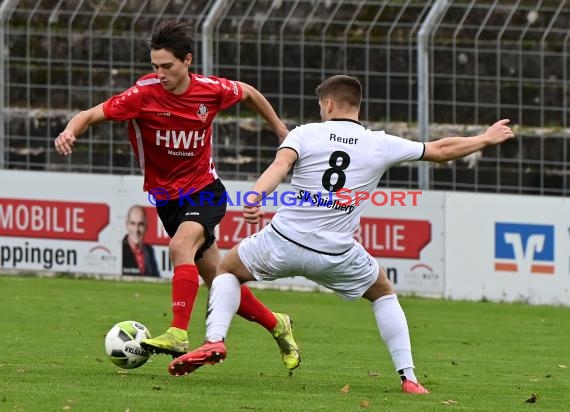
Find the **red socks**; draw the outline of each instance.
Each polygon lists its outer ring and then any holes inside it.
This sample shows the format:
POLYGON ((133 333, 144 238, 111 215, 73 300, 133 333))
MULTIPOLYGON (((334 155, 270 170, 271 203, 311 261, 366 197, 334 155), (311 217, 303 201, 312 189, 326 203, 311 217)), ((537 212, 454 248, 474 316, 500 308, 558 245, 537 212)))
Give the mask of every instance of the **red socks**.
POLYGON ((258 323, 269 331, 271 331, 277 326, 277 319, 271 311, 253 295, 250 289, 246 285, 241 285, 241 302, 237 314, 246 319, 247 320, 258 323))
MULTIPOLYGON (((187 330, 189 324, 194 303, 199 287, 198 271, 196 265, 192 264, 183 264, 175 267, 172 282, 172 308, 173 318, 171 324, 172 327, 187 330)), ((249 321, 255 322, 259 324, 269 331, 271 331, 277 326, 277 320, 273 313, 255 297, 247 286, 241 285, 241 302, 237 314, 249 321)))
POLYGON ((199 286, 198 270, 195 264, 183 264, 175 267, 172 282, 172 309, 173 317, 171 325, 180 329, 187 330, 191 315, 195 299, 197 295, 199 286))

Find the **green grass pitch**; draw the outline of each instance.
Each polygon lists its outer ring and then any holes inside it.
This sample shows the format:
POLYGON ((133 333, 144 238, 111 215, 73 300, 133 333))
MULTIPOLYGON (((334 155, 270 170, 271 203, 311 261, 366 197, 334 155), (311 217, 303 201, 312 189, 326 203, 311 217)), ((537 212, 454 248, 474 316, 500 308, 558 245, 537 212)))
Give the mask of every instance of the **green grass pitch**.
MULTIPOLYGON (((570 308, 440 300, 411 297, 400 297, 409 322, 417 376, 432 393, 426 396, 407 395, 400 392, 399 379, 378 334, 370 307, 366 301, 346 302, 331 294, 267 290, 253 290, 273 310, 289 313, 295 321, 295 336, 302 349, 303 365, 290 376, 282 365, 277 348, 268 332, 257 325, 235 317, 227 340, 228 358, 222 364, 203 367, 189 376, 176 378, 166 373, 170 357, 155 355, 141 368, 127 371, 119 369, 106 358, 103 342, 105 333, 115 322, 132 319, 142 322, 156 335, 162 333, 170 322, 170 284, 163 283, 102 281, 93 279, 48 278, 0 276, 0 411, 242 411, 555 411, 570 410, 570 308)), ((191 347, 202 344, 207 290, 201 287, 191 322, 191 347)))

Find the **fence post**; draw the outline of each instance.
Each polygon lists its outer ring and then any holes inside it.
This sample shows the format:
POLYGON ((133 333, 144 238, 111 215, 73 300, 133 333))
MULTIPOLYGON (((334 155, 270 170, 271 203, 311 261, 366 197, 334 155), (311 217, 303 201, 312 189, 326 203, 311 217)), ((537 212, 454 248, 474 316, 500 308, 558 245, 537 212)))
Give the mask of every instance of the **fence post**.
MULTIPOLYGON (((434 28, 445 12, 449 4, 449 0, 436 0, 420 29, 418 35, 417 59, 418 81, 418 122, 419 138, 421 142, 427 142, 429 137, 429 49, 428 42, 434 28)), ((429 189, 430 180, 429 175, 429 166, 427 162, 420 162, 418 165, 418 183, 419 189, 424 190, 429 189)))
POLYGON ((0 169, 4 169, 6 161, 6 150, 5 146, 6 138, 6 126, 7 122, 6 115, 6 97, 5 93, 6 85, 6 79, 5 60, 9 51, 6 47, 5 28, 6 22, 10 17, 16 6, 19 0, 5 0, 0 5, 0 169))
POLYGON ((228 2, 227 0, 216 0, 214 4, 208 13, 202 25, 202 62, 203 66, 202 75, 207 76, 212 75, 213 61, 213 42, 212 38, 213 34, 213 29, 228 2))

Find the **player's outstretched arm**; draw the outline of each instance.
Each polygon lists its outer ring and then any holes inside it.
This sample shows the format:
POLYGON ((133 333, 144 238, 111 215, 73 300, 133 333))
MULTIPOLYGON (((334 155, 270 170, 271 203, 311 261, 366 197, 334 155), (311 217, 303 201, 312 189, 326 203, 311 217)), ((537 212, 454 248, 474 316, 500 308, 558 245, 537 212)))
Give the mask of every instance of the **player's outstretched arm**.
POLYGON ((265 97, 256 89, 252 86, 242 82, 238 82, 242 88, 243 94, 242 101, 249 107, 261 115, 273 129, 279 138, 279 143, 282 143, 289 132, 286 126, 277 115, 274 109, 265 97))
POLYGON ((444 162, 460 158, 482 149, 488 146, 499 144, 515 136, 508 124, 510 119, 502 119, 492 125, 483 133, 479 135, 470 137, 449 137, 431 142, 425 143, 425 153, 421 160, 437 162, 444 162))
POLYGON ((72 153, 72 149, 77 137, 85 132, 91 125, 105 120, 105 117, 102 104, 99 105, 78 113, 70 119, 64 130, 58 136, 55 140, 54 143, 57 152, 63 155, 69 155, 72 153))
POLYGON ((298 157, 297 152, 289 148, 285 147, 278 151, 274 160, 270 166, 266 169, 256 182, 252 190, 252 194, 248 195, 247 202, 244 208, 244 218, 249 223, 257 223, 263 214, 258 204, 264 196, 270 195, 286 177, 289 171, 298 157))

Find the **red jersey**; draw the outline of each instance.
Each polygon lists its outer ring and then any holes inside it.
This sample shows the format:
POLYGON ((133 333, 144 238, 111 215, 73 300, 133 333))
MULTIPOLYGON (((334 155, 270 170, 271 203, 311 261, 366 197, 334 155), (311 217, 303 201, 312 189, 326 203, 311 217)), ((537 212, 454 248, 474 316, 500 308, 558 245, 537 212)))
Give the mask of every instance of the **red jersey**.
POLYGON ((178 96, 165 90, 155 74, 149 74, 142 77, 129 89, 108 99, 102 104, 106 119, 116 121, 128 121, 128 131, 130 142, 137 157, 144 176, 143 190, 162 189, 167 190, 171 200, 191 190, 198 191, 214 181, 217 177, 212 158, 212 122, 219 111, 227 108, 242 100, 242 89, 238 83, 224 78, 210 77, 189 73, 191 81, 188 91, 178 96))

